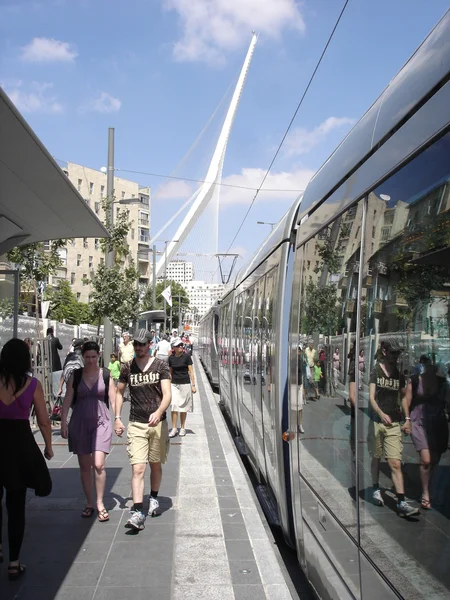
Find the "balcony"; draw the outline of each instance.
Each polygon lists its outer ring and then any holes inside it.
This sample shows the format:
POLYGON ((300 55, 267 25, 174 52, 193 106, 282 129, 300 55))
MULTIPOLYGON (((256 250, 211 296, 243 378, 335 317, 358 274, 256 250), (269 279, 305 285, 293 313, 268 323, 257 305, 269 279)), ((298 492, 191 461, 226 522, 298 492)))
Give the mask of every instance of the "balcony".
POLYGON ((404 298, 404 297, 397 293, 393 293, 391 297, 387 302, 386 308, 389 313, 394 313, 400 309, 404 309, 408 307, 408 304, 404 298))
POLYGON ((356 301, 352 299, 347 299, 345 305, 345 313, 346 311, 347 315, 351 315, 354 313, 356 305, 356 301))
POLYGON ((144 218, 140 217, 138 220, 138 223, 140 227, 149 228, 150 222, 148 218, 144 218))
POLYGON ((339 288, 341 289, 345 289, 347 288, 348 280, 348 276, 349 275, 345 274, 341 276, 339 280, 339 288))
POLYGON ((373 313, 376 315, 382 314, 384 310, 384 301, 380 299, 375 299, 373 302, 373 313))
POLYGON ((363 286, 367 287, 371 287, 373 282, 372 270, 367 268, 363 275, 363 286))

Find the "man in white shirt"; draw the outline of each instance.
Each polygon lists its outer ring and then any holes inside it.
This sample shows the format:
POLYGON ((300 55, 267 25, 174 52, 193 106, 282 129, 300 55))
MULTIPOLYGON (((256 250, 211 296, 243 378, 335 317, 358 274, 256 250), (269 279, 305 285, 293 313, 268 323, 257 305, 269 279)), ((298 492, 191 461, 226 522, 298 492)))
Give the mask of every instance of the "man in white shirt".
POLYGON ((159 341, 156 346, 156 350, 155 355, 158 359, 162 360, 167 363, 169 359, 169 355, 171 351, 171 345, 169 341, 168 335, 164 335, 162 340, 159 341))

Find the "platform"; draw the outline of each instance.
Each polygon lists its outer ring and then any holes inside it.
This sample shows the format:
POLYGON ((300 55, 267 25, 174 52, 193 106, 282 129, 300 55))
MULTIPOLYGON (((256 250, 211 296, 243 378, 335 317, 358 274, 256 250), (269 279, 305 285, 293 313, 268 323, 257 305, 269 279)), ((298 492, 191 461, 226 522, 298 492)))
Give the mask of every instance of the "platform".
MULTIPOLYGON (((173 438, 160 492, 161 517, 147 519, 145 531, 136 533, 124 528, 131 505, 130 482, 131 471, 127 458, 125 440, 115 438, 107 463, 107 491, 105 504, 110 513, 109 523, 79 517, 84 504, 76 458, 69 453, 66 441, 54 430, 54 457, 50 464, 54 485, 53 493, 47 498, 37 498, 30 494, 27 504, 27 528, 21 559, 27 567, 27 573, 18 583, 7 582, 5 562, 0 570, 0 599, 5 600, 141 600, 155 598, 162 600, 217 600, 289 600, 300 598, 288 578, 276 546, 218 406, 201 367, 195 362, 198 390, 195 399, 195 413, 188 415, 186 438, 173 438)), ((146 478, 146 501, 150 481, 146 478)), ((124 404, 123 414, 128 413, 128 404, 124 404)), ((3 539, 5 551, 6 534, 3 539)))

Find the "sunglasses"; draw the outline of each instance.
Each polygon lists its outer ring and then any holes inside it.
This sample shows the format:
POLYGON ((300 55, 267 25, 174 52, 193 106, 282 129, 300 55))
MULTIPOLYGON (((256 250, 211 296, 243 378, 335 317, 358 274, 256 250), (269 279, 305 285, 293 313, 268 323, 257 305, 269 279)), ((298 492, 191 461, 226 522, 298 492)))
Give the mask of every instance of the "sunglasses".
POLYGON ((133 346, 135 346, 142 347, 147 345, 147 342, 143 342, 133 341, 133 346))

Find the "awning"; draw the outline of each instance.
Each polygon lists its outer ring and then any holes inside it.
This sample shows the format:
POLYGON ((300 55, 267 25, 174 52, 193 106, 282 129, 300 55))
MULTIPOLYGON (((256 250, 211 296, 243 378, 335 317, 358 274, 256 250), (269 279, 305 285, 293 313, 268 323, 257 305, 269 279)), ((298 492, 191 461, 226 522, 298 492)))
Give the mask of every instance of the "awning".
POLYGON ((74 187, 0 87, 0 255, 18 245, 61 238, 88 237, 100 238, 109 236, 105 228, 74 187))

